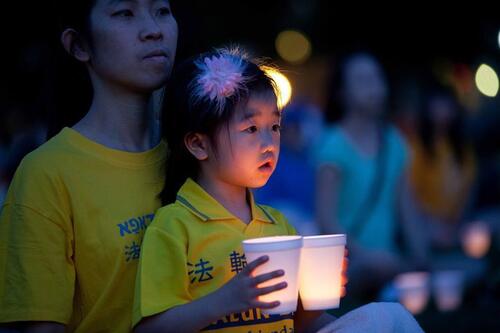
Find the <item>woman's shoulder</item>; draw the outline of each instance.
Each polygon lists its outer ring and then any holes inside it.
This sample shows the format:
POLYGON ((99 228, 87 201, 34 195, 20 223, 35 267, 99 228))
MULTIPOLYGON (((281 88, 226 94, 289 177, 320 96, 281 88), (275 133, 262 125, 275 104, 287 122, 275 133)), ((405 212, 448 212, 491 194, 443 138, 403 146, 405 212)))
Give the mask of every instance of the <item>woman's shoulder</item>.
POLYGON ((313 160, 317 165, 321 165, 325 163, 342 164, 346 155, 349 155, 349 146, 345 139, 345 135, 339 124, 329 126, 324 129, 312 153, 313 160))
POLYGON ((64 130, 57 134, 25 156, 20 164, 26 167, 32 166, 40 169, 53 170, 59 166, 64 165, 64 161, 67 161, 70 153, 71 146, 64 130))
POLYGON ((14 179, 18 178, 39 179, 57 177, 59 168, 67 165, 67 149, 63 146, 65 146, 64 142, 59 135, 57 135, 50 139, 23 157, 15 173, 14 179))
POLYGON ((330 142, 328 143, 343 141, 344 139, 344 135, 342 130, 340 124, 333 124, 326 126, 323 130, 322 135, 323 141, 330 142))
POLYGON ((387 125, 387 131, 386 131, 389 144, 397 148, 401 152, 406 154, 409 149, 407 141, 405 137, 399 129, 395 126, 391 124, 387 125))

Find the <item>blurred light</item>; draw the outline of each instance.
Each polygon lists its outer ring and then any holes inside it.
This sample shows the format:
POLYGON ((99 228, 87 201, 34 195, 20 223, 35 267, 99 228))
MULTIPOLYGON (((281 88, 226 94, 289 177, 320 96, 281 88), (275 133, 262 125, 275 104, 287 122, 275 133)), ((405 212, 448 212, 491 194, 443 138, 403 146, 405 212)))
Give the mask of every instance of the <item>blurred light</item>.
POLYGON ((398 297, 401 304, 409 311, 413 314, 418 314, 424 310, 428 302, 430 296, 429 273, 423 272, 410 272, 399 274, 394 280, 394 285, 398 293, 398 297))
POLYGON ((277 69, 271 67, 263 66, 262 68, 267 75, 271 77, 276 84, 277 88, 276 94, 278 98, 278 106, 281 110, 290 100, 292 95, 292 88, 290 83, 287 77, 277 69))
POLYGON ((293 64, 300 64, 305 62, 310 57, 311 53, 311 44, 308 38, 301 32, 293 30, 285 30, 278 34, 275 42, 275 46, 278 54, 286 61, 293 64))
POLYGON ((482 222, 475 222, 468 226, 465 230, 462 237, 462 245, 465 253, 469 256, 473 258, 480 258, 484 256, 488 251, 490 247, 491 243, 491 236, 490 231, 488 225, 482 222))
POLYGON ((499 80, 497 75, 493 68, 485 64, 481 64, 478 69, 476 73, 475 78, 476 85, 479 91, 483 94, 489 97, 494 97, 497 95, 499 87, 499 80))

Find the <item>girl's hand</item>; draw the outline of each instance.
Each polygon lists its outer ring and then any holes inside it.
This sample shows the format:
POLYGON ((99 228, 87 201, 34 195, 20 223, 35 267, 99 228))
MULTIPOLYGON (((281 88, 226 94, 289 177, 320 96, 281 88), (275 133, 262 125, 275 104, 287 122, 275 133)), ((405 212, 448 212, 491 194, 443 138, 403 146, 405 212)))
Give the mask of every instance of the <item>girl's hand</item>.
POLYGON ((348 282, 348 274, 347 274, 349 262, 348 255, 348 251, 349 250, 345 249, 343 261, 342 266, 341 289, 341 297, 344 297, 346 294, 346 289, 345 287, 348 282))
POLYGON ((220 305, 227 307, 228 309, 227 313, 234 313, 243 312, 253 308, 259 308, 264 309, 273 308, 279 305, 280 301, 268 302, 263 302, 258 300, 259 296, 265 295, 287 287, 287 283, 283 282, 266 287, 258 288, 259 284, 284 275, 284 270, 278 270, 256 276, 252 274, 255 269, 269 260, 269 256, 262 256, 250 263, 238 274, 216 292, 220 301, 220 305))

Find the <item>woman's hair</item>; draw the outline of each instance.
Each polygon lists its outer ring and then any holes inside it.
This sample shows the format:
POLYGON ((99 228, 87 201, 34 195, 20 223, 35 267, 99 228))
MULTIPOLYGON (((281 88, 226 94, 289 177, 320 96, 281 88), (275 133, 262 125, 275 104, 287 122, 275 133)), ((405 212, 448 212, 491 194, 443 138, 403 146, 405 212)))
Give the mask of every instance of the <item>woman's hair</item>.
POLYGON ((49 138, 55 135, 65 126, 72 126, 84 116, 90 107, 92 96, 92 88, 86 67, 66 52, 59 41, 63 31, 69 28, 74 29, 78 34, 80 41, 85 41, 88 45, 92 45, 92 39, 90 26, 91 22, 90 18, 92 10, 96 4, 97 0, 55 0, 53 4, 58 17, 58 25, 57 34, 53 37, 58 47, 55 55, 54 72, 54 85, 55 89, 54 104, 54 109, 49 113, 48 136, 49 138))
POLYGON ((466 135, 464 127, 465 110, 458 102, 455 94, 451 88, 438 83, 434 81, 427 84, 425 91, 424 102, 419 113, 418 122, 418 133, 423 146, 426 152, 431 159, 435 158, 436 150, 436 135, 431 112, 431 100, 438 98, 442 98, 447 100, 455 113, 454 113, 446 130, 445 136, 451 146, 453 157, 458 164, 463 164, 465 156, 466 135))
POLYGON ((341 120, 345 115, 345 108, 343 96, 349 66, 353 60, 362 57, 367 57, 373 59, 379 66, 383 67, 381 60, 372 51, 361 48, 356 48, 344 52, 330 61, 330 66, 327 82, 327 97, 324 116, 327 123, 335 123, 341 120))
POLYGON ((90 20, 91 12, 98 0, 56 0, 55 4, 58 15, 59 35, 66 29, 70 28, 76 31, 89 42, 91 41, 90 26, 90 20))
POLYGON ((199 162, 187 149, 184 142, 185 136, 189 133, 201 133, 207 135, 216 148, 216 135, 223 126, 228 124, 235 112, 237 106, 244 105, 253 94, 271 94, 276 98, 278 93, 275 83, 266 72, 266 67, 256 59, 252 59, 239 48, 225 48, 214 50, 189 59, 174 69, 166 88, 162 108, 162 133, 167 142, 169 150, 167 159, 165 188, 162 193, 162 200, 164 204, 175 202, 177 192, 188 177, 196 178, 199 171, 199 162))

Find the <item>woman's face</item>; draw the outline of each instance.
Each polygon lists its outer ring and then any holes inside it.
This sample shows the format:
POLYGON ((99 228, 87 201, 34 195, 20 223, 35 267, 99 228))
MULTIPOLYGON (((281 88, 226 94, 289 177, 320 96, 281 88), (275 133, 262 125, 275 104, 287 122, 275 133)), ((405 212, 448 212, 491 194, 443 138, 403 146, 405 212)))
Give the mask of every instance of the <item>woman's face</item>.
POLYGON ((431 120, 435 128, 439 132, 444 131, 449 128, 450 125, 453 121, 456 116, 456 110, 452 98, 442 95, 443 96, 438 95, 434 96, 429 100, 428 105, 431 120))
POLYGON ((99 80, 140 92, 150 92, 162 86, 168 77, 173 66, 176 50, 178 31, 177 22, 172 14, 169 0, 97 0, 90 17, 90 32, 91 40, 89 44, 90 59, 89 64, 91 75, 99 80))
POLYGON ((366 115, 374 117, 379 117, 385 110, 387 95, 387 86, 384 75, 380 66, 370 55, 358 55, 347 62, 345 66, 343 82, 344 98, 344 102, 348 110, 353 111, 361 112, 366 115))

